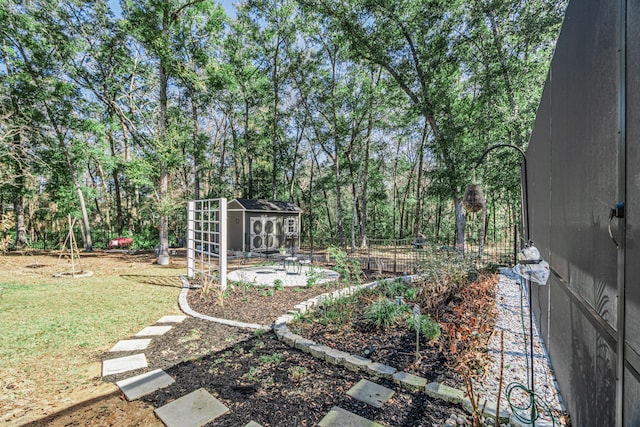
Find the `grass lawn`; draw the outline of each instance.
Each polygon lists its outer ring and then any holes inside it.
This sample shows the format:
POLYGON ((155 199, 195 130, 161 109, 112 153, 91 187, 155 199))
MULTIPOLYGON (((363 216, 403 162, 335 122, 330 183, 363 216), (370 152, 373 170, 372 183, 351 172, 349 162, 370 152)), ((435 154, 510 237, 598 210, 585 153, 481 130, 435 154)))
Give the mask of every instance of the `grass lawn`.
POLYGON ((148 256, 142 258, 108 254, 82 258, 83 268, 94 272, 93 276, 86 278, 53 278, 52 273, 68 270, 65 260, 56 255, 20 256, 0 256, 0 358, 0 415, 0 420, 8 421, 9 417, 21 411, 57 410, 76 400, 71 396, 82 395, 82 390, 106 385, 99 382, 102 355, 119 340, 129 337, 144 327, 152 324, 164 315, 179 313, 177 298, 181 288, 178 276, 186 271, 181 263, 167 267, 156 266, 148 256))

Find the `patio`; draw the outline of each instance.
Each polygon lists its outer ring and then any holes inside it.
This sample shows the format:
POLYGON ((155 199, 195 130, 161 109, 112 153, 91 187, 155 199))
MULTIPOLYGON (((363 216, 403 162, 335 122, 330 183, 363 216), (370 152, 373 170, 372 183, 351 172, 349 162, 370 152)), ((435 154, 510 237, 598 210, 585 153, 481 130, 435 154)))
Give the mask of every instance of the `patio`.
POLYGON ((251 283, 263 286, 273 286, 275 281, 279 279, 284 287, 305 287, 309 278, 314 277, 314 284, 321 284, 334 281, 339 278, 339 274, 335 271, 307 264, 301 264, 296 262, 284 263, 280 264, 257 266, 243 268, 229 272, 227 276, 229 281, 238 282, 251 283))

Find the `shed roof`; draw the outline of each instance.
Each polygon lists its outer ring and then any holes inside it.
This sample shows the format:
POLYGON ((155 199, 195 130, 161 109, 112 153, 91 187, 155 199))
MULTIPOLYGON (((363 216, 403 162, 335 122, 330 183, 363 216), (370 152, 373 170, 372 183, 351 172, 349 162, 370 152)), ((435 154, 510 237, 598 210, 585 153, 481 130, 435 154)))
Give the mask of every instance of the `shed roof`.
POLYGON ((249 211, 274 212, 302 213, 302 209, 290 202, 261 199, 245 199, 239 198, 233 200, 228 203, 228 208, 232 209, 237 208, 249 211), (236 204, 240 206, 235 206, 236 204))

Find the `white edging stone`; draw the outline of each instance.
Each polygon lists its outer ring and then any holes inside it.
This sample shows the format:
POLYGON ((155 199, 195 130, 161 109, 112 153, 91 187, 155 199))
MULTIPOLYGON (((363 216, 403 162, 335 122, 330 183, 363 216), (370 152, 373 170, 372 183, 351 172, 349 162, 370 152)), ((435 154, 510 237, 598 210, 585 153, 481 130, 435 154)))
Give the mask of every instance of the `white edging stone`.
POLYGON ((187 299, 189 288, 188 282, 184 276, 180 276, 183 286, 182 290, 179 296, 179 306, 184 313, 196 318, 236 327, 251 329, 256 329, 269 330, 273 327, 270 325, 266 325, 247 323, 234 321, 203 315, 192 310, 189 305, 187 299))

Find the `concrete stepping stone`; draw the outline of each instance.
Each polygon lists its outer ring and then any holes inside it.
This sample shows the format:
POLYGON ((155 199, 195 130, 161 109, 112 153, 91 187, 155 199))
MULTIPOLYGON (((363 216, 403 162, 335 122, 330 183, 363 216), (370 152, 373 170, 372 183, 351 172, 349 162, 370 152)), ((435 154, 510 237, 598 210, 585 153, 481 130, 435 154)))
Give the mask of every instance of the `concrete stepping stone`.
POLYGON ((381 408, 394 394, 394 391, 385 387, 362 378, 357 384, 347 391, 347 394, 355 399, 366 403, 377 408, 381 408))
POLYGON ((148 365, 146 357, 144 354, 138 354, 134 355, 128 356, 103 361, 102 376, 106 376, 116 374, 147 367, 148 365))
POLYGON ((331 410, 317 425, 321 427, 384 427, 381 425, 336 406, 334 406, 331 410))
POLYGON ((229 411, 227 407, 203 388, 199 389, 153 411, 167 427, 199 427, 214 420, 229 411))
POLYGON ((164 316, 157 321, 156 323, 180 323, 185 320, 188 316, 178 315, 166 315, 168 316, 164 316))
POLYGON ((173 327, 171 326, 150 326, 146 327, 135 335, 136 337, 149 336, 157 336, 162 335, 169 331, 173 327))
POLYGON ((147 348, 151 341, 151 339, 135 339, 133 340, 122 340, 117 343, 114 347, 110 349, 110 352, 133 351, 143 350, 147 348))
POLYGON ((254 421, 251 421, 244 426, 245 427, 263 427, 262 425, 254 421))
POLYGON ((116 382, 117 385, 125 395, 128 401, 134 400, 168 386, 175 382, 173 378, 164 372, 163 370, 158 369, 153 371, 129 378, 116 382))

